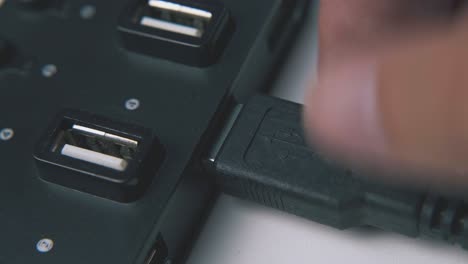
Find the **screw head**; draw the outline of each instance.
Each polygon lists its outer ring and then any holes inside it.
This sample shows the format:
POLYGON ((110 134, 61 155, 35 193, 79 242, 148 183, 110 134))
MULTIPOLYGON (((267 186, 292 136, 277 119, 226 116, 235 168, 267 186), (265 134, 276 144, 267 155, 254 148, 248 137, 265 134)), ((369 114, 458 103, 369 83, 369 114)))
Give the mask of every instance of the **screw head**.
POLYGON ((45 77, 49 78, 55 75, 58 71, 58 69, 56 65, 52 64, 47 64, 42 67, 42 75, 45 77))
POLYGON ((138 99, 132 98, 130 99, 128 99, 125 103, 125 108, 128 110, 133 111, 139 108, 140 106, 140 101, 138 99))
POLYGON ((0 131, 0 140, 7 141, 13 138, 14 134, 14 130, 10 128, 5 128, 1 130, 0 131))
POLYGON ((42 253, 46 253, 52 250, 54 244, 53 240, 46 238, 39 240, 36 245, 36 249, 40 252, 42 253))
POLYGON ((91 19, 95 16, 96 12, 96 7, 92 5, 83 5, 80 10, 80 14, 81 18, 86 19, 91 19))

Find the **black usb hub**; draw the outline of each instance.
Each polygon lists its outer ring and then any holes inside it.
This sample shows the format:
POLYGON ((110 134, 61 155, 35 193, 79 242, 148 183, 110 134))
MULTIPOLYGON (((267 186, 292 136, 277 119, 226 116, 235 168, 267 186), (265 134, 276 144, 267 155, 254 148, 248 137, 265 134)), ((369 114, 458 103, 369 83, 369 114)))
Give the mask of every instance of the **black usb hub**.
MULTIPOLYGON (((263 89, 271 80, 281 58, 285 55, 284 48, 268 49, 270 37, 278 25, 278 13, 282 11, 282 0, 258 0, 254 1, 220 0, 161 1, 119 0, 112 1, 88 0, 59 1, 36 0, 32 1, 6 1, 0 8, 0 37, 8 46, 0 46, 0 173, 3 181, 0 185, 0 263, 16 264, 33 263, 76 263, 151 264, 182 263, 217 193, 214 180, 201 164, 203 159, 234 101, 243 99, 263 89)), ((300 17, 292 14, 287 28, 276 33, 286 37, 286 44, 298 29, 307 10, 298 6, 300 17)))
POLYGON ((2 182, 0 186, 0 263, 18 264, 29 263, 72 263, 157 264, 182 263, 212 202, 219 190, 341 229, 362 225, 368 225, 414 237, 421 236, 443 240, 468 248, 468 205, 465 201, 444 197, 424 191, 396 189, 363 180, 350 171, 322 158, 306 145, 300 121, 301 106, 274 98, 252 95, 270 84, 289 44, 303 21, 309 0, 263 0, 249 1, 227 0, 145 0, 85 1, 34 0, 0 3, 0 90, 3 100, 0 106, 0 154, 2 182))

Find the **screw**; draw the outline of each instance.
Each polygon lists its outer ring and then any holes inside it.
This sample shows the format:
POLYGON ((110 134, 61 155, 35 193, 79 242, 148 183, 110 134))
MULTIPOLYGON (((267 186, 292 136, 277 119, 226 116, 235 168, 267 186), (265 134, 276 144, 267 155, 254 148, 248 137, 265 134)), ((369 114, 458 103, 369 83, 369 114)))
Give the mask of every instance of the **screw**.
POLYGON ((42 75, 45 77, 49 78, 53 76, 57 73, 58 70, 56 65, 52 64, 47 64, 42 67, 42 75))
POLYGON ((0 140, 7 141, 13 138, 14 134, 14 130, 10 128, 5 128, 1 130, 0 131, 0 140))
POLYGON ((125 103, 125 108, 128 110, 132 111, 138 109, 140 106, 140 101, 138 99, 132 98, 130 99, 128 99, 125 103))
POLYGON ((92 5, 84 5, 80 10, 80 16, 84 19, 90 19, 94 17, 96 13, 96 7, 92 5))
POLYGON ((52 250, 54 244, 53 240, 46 238, 39 240, 36 245, 36 249, 40 252, 42 253, 46 253, 52 250))

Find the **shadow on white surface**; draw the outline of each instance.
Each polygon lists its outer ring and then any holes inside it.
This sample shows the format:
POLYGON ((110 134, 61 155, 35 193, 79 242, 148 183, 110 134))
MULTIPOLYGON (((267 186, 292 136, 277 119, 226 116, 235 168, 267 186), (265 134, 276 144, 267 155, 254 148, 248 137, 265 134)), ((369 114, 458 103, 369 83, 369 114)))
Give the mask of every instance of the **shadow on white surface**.
POLYGON ((468 263, 468 253, 458 248, 441 243, 430 241, 417 240, 390 233, 362 228, 341 231, 318 224, 310 221, 228 196, 223 195, 217 203, 204 231, 194 249, 188 264, 226 264, 253 263, 257 264, 310 263, 318 264, 326 263, 393 264, 397 263, 408 264, 422 263, 427 264, 457 264, 468 263))

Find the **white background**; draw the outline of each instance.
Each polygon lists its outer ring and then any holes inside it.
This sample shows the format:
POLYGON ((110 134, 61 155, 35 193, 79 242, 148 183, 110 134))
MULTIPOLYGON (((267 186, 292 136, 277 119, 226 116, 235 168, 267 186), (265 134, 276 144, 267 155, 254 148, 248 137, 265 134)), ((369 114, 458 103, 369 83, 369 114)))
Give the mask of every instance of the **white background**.
MULTIPOLYGON (((222 195, 216 204, 190 256, 188 264, 281 264, 285 263, 298 264, 304 263, 311 264, 331 263, 388 264, 392 263, 413 264, 417 263, 432 264, 468 264, 468 253, 456 247, 437 242, 411 239, 399 235, 371 229, 357 228, 345 231, 336 230, 313 222, 252 203, 228 196, 222 195)), ((314 17, 311 16, 286 66, 283 74, 273 91, 274 95, 294 101, 302 103, 304 91, 313 79, 316 59, 316 42, 314 17)))

